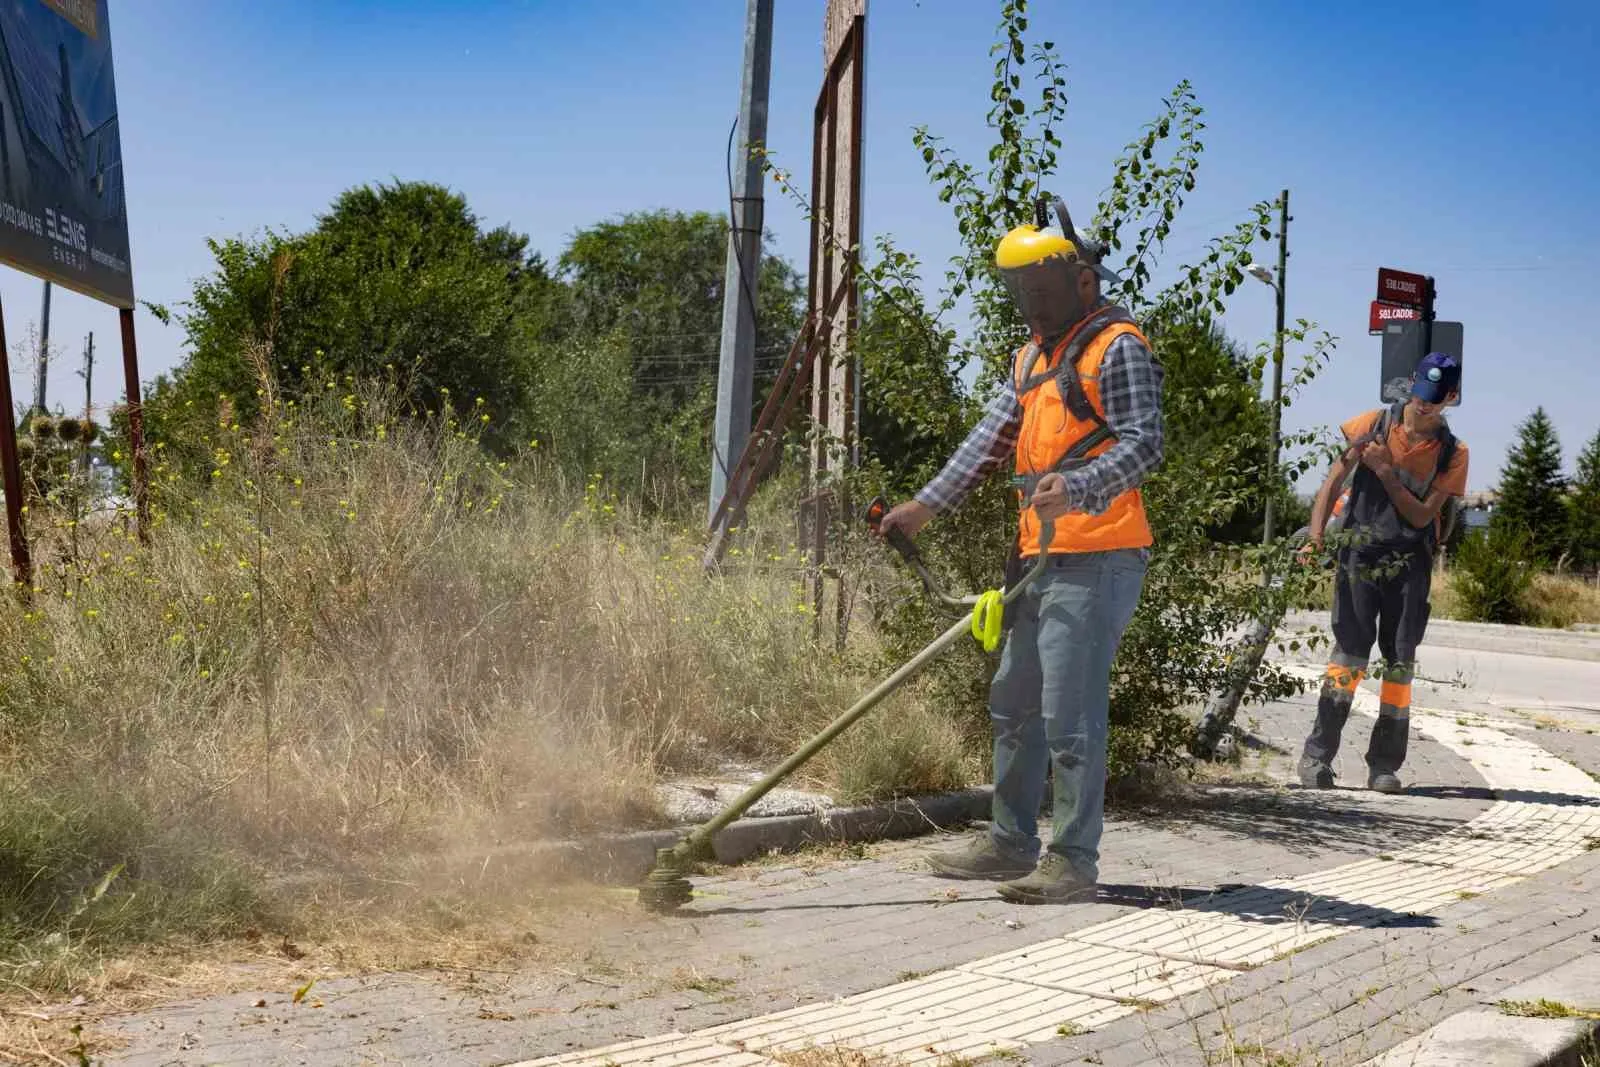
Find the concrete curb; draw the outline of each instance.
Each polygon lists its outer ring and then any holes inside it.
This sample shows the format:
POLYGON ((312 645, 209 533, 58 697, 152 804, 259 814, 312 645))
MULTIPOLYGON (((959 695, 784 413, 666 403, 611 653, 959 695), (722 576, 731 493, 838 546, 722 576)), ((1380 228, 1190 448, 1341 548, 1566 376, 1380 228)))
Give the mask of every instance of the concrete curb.
POLYGON ((1513 1003, 1568 1010, 1568 1015, 1600 1013, 1600 957, 1584 957, 1512 987, 1477 1009, 1454 1014, 1416 1037, 1367 1062, 1363 1067, 1580 1067, 1585 1055, 1600 1055, 1600 1018, 1540 1018, 1505 1013, 1499 1006, 1513 1003))
MULTIPOLYGON (((714 842, 715 860, 730 865, 768 852, 791 852, 816 843, 863 842, 908 837, 989 817, 993 787, 985 786, 963 791, 901 799, 881 804, 828 809, 811 814, 739 819, 719 833, 714 842)), ((606 884, 637 884, 653 866, 657 849, 673 846, 695 828, 691 825, 670 829, 597 835, 591 838, 510 845, 465 857, 481 880, 523 884, 552 877, 580 878, 606 884)))
MULTIPOLYGON (((1445 647, 1474 651, 1485 651, 1594 662, 1600 662, 1600 633, 1435 619, 1430 621, 1423 646, 1445 647)), ((1299 630, 1325 630, 1328 625, 1327 613, 1290 612, 1282 626, 1299 630)))
POLYGON ((1456 1013, 1420 1036, 1392 1049, 1382 1057, 1368 1061, 1364 1067, 1579 1067, 1586 1041, 1594 1036, 1596 1023, 1579 1020, 1510 1017, 1491 1010, 1456 1013))

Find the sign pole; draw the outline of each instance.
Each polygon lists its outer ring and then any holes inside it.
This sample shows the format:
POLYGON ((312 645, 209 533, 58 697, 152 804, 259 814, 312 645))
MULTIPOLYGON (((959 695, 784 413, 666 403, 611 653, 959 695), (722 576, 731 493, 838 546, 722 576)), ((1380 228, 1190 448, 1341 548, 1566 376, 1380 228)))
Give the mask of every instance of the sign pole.
POLYGON ((0 310, 0 467, 3 471, 8 533, 15 582, 27 590, 31 585, 31 559, 23 524, 23 490, 17 444, 16 415, 10 382, 10 371, 4 333, 3 310, 0 310))
POLYGON ((1424 289, 1424 300, 1422 312, 1423 348, 1423 356, 1428 355, 1432 350, 1432 342, 1433 326, 1435 318, 1435 305, 1436 293, 1434 280, 1433 276, 1427 276, 1424 289))
POLYGON ((141 541, 148 542, 149 501, 142 419, 142 394, 138 368, 133 309, 129 308, 119 308, 126 390, 129 441, 132 454, 133 473, 132 480, 135 499, 138 535, 141 541))

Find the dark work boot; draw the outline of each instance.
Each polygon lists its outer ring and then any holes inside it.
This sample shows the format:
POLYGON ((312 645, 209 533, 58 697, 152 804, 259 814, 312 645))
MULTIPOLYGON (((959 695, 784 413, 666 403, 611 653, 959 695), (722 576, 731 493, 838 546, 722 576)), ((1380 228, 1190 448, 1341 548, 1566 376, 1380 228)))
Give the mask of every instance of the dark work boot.
POLYGON ((1307 754, 1302 756, 1298 770, 1300 782, 1303 788, 1312 789, 1329 789, 1334 787, 1334 773, 1328 764, 1307 754))
POLYGON ((988 832, 975 835, 970 842, 963 847, 935 854, 927 858, 929 865, 935 872, 951 877, 974 879, 1004 879, 1020 877, 1033 871, 1035 866, 1033 860, 1004 852, 995 843, 988 832))
POLYGON ((1010 902, 1031 904, 1064 903, 1095 899, 1096 883, 1075 870, 1065 857, 1053 852, 1046 852, 1035 870, 1025 876, 1003 883, 998 890, 1000 896, 1010 902))

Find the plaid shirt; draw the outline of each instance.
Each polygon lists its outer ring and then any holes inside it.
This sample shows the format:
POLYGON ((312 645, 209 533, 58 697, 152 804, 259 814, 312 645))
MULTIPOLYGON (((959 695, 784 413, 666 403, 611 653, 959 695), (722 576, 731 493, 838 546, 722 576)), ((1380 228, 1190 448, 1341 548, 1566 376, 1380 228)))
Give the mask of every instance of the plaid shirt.
MULTIPOLYGON (((1146 345, 1126 333, 1113 340, 1100 366, 1100 394, 1106 422, 1118 438, 1109 449, 1078 469, 1064 473, 1069 510, 1097 514, 1103 513, 1117 497, 1139 485, 1147 474, 1161 463, 1164 453, 1164 430, 1160 396, 1165 373, 1146 345)), ((941 471, 915 497, 937 515, 951 511, 1014 453, 1024 414, 1010 375, 981 420, 941 471)))

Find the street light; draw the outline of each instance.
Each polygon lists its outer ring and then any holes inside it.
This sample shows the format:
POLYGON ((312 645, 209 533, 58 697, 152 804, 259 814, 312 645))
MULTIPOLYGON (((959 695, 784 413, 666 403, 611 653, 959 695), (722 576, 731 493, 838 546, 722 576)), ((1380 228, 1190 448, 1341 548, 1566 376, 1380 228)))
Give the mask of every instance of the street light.
MULTIPOLYGON (((1263 547, 1270 548, 1275 531, 1278 460, 1281 446, 1280 429, 1285 310, 1285 282, 1287 263, 1288 190, 1283 190, 1279 200, 1278 263, 1276 272, 1265 266, 1253 263, 1246 269, 1250 276, 1271 287, 1276 295, 1276 316, 1272 392, 1272 438, 1264 517, 1263 547)), ((1276 617, 1262 617, 1245 640, 1242 655, 1234 662, 1228 684, 1208 705, 1198 723, 1190 751, 1205 758, 1215 755, 1220 741, 1232 720, 1249 682, 1258 668, 1280 620, 1276 617)), ((1263 583, 1269 589, 1275 584, 1274 571, 1269 556, 1263 568, 1263 583)))

